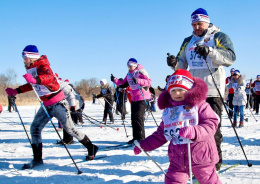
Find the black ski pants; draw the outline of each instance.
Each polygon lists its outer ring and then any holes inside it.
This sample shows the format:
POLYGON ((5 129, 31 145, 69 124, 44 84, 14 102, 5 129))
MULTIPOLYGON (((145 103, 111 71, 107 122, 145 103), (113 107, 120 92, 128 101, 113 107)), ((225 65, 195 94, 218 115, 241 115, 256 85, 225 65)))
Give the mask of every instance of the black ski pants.
POLYGON ((137 102, 132 101, 131 106, 131 119, 133 135, 133 139, 138 140, 143 140, 145 138, 145 134, 144 123, 145 117, 144 117, 146 106, 147 106, 145 101, 143 100, 141 101, 135 101, 137 102))
POLYGON ((218 115, 220 119, 220 124, 219 122, 218 128, 214 136, 218 152, 219 157, 219 161, 216 165, 216 169, 219 170, 222 164, 222 155, 221 144, 223 140, 223 137, 220 129, 221 127, 221 122, 222 108, 223 106, 222 101, 220 97, 208 97, 206 101, 209 103, 214 112, 218 115))
POLYGON ((110 122, 114 122, 113 114, 112 111, 113 101, 111 100, 107 101, 106 100, 105 105, 103 117, 103 121, 106 122, 107 118, 107 114, 109 114, 110 122))
POLYGON ((255 95, 255 103, 256 113, 259 113, 259 109, 260 99, 260 95, 255 95))
POLYGON ((229 110, 229 115, 232 119, 233 115, 233 111, 232 111, 233 109, 233 101, 234 94, 228 94, 228 96, 229 102, 228 100, 229 104, 228 105, 230 109, 231 109, 232 109, 232 110, 231 110, 229 110))

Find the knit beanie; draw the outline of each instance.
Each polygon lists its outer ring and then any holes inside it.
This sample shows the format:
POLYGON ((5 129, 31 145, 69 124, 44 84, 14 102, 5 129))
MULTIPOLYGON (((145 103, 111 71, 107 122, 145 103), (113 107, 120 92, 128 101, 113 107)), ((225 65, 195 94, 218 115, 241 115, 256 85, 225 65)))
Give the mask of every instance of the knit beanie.
POLYGON ((168 81, 167 88, 167 89, 170 94, 172 90, 175 89, 179 89, 188 90, 192 88, 194 81, 194 80, 192 76, 189 71, 182 69, 178 69, 172 74, 168 81))
POLYGON ((210 18, 209 20, 208 14, 206 10, 202 8, 198 8, 198 9, 194 11, 191 15, 191 23, 197 22, 198 21, 202 21, 208 23, 210 23, 210 18))
POLYGON ((257 75, 256 79, 257 77, 257 79, 260 78, 260 75, 257 75))
POLYGON ((134 58, 130 58, 127 63, 127 66, 132 66, 137 67, 138 63, 137 65, 137 60, 134 58))
POLYGON ((40 57, 39 52, 36 46, 34 45, 29 45, 25 47, 22 53, 22 57, 25 58, 39 59, 40 57))
POLYGON ((231 68, 230 72, 234 72, 236 70, 233 68, 231 68))

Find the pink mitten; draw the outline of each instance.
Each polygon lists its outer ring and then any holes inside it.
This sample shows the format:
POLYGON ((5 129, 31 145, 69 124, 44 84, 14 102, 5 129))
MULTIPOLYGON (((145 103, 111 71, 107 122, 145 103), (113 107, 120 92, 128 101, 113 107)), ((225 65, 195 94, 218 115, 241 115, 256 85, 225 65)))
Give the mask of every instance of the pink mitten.
POLYGON ((23 76, 26 80, 28 83, 36 84, 36 82, 37 82, 35 78, 33 78, 33 76, 31 74, 27 73, 24 75, 23 76))
POLYGON ((141 153, 142 152, 141 149, 136 146, 134 148, 134 154, 137 155, 141 153))
POLYGON ((195 132, 194 127, 192 126, 186 126, 188 127, 184 127, 180 128, 179 135, 182 137, 190 139, 194 139, 196 135, 195 132))
POLYGON ((8 88, 6 89, 5 90, 8 96, 13 96, 17 95, 17 90, 16 89, 8 88))

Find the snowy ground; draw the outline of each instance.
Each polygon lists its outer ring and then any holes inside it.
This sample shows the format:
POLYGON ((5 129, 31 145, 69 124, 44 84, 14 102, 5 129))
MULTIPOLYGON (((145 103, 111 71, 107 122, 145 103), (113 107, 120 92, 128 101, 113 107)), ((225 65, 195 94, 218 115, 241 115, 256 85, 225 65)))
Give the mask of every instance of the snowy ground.
MULTIPOLYGON (((128 138, 126 136, 125 131, 119 116, 115 115, 116 123, 113 127, 119 128, 119 131, 109 128, 100 128, 90 123, 86 119, 83 127, 79 126, 77 127, 87 134, 93 142, 98 145, 100 150, 96 157, 107 156, 99 159, 87 162, 82 162, 77 164, 80 169, 83 173, 78 176, 77 171, 70 158, 63 146, 58 146, 55 144, 58 137, 51 124, 47 124, 43 131, 43 153, 44 165, 32 170, 21 170, 22 165, 32 159, 32 151, 29 143, 18 116, 15 112, 9 113, 6 106, 3 111, 0 115, 0 183, 7 184, 24 183, 28 184, 32 183, 47 184, 58 184, 101 183, 126 183, 128 184, 163 183, 164 177, 162 173, 147 156, 143 153, 137 156, 134 155, 132 147, 128 148, 108 151, 104 149, 107 146, 120 144, 125 142, 132 138, 132 129, 130 125, 130 114, 127 114, 126 123, 128 138)), ((245 110, 250 122, 245 123, 245 127, 236 129, 241 141, 248 159, 254 165, 249 168, 234 132, 226 115, 223 115, 222 127, 222 131, 224 138, 222 146, 224 163, 228 166, 239 163, 242 164, 220 175, 220 178, 223 184, 260 184, 260 129, 259 122, 256 123, 249 110, 245 110)), ((28 131, 36 111, 40 106, 18 106, 23 121, 28 131)), ((168 167, 167 145, 149 153, 159 164, 166 172, 168 167)), ((103 106, 87 102, 84 113, 99 120, 102 120, 103 112, 103 106)), ((69 150, 76 161, 83 160, 88 151, 76 141, 74 145, 68 145, 69 150)), ((146 135, 149 135, 157 128, 151 114, 145 122, 146 135)), ((153 114, 158 124, 160 123, 161 111, 158 111, 153 114)), ((53 118, 53 122, 57 125, 57 120, 53 118)), ((129 112, 129 104, 127 106, 129 112)), ((260 119, 258 115, 256 118, 260 119)))

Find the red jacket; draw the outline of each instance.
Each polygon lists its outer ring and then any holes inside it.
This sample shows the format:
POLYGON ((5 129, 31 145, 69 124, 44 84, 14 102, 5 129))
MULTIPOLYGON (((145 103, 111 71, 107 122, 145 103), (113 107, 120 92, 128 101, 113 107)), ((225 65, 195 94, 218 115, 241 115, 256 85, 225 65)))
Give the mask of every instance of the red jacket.
MULTIPOLYGON (((40 58, 28 67, 26 67, 28 74, 28 70, 32 69, 36 69, 37 75, 36 77, 32 74, 35 78, 37 82, 37 85, 46 87, 50 94, 43 95, 39 95, 41 100, 42 100, 45 106, 51 105, 65 98, 65 96, 62 90, 60 90, 60 86, 55 75, 50 67, 50 65, 46 55, 42 55, 40 58)), ((27 92, 33 90, 31 84, 28 83, 18 87, 17 90, 18 93, 22 93, 27 92)), ((39 94, 38 91, 36 92, 39 94)))
POLYGON ((255 88, 255 93, 256 95, 260 95, 260 81, 256 80, 255 80, 253 84, 252 83, 251 87, 255 88))
MULTIPOLYGON (((228 77, 226 79, 226 84, 230 83, 231 78, 232 76, 228 77)), ((229 94, 234 94, 234 89, 232 88, 229 89, 229 94)))

